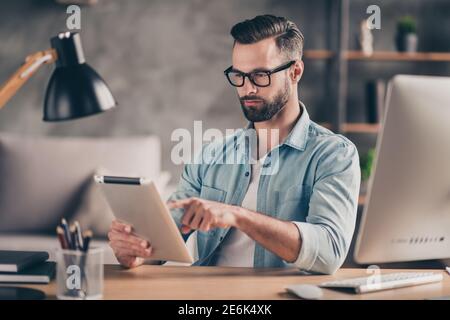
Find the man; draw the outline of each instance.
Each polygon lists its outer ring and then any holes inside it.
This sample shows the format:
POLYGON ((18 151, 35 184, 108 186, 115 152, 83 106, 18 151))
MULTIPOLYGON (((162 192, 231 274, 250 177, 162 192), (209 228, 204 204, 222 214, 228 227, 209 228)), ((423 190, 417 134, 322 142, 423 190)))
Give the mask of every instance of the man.
MULTIPOLYGON (((306 108, 298 99, 297 86, 305 68, 302 60, 303 36, 295 24, 281 17, 265 15, 236 24, 231 31, 234 41, 232 56, 232 66, 225 71, 228 81, 236 88, 243 113, 250 123, 247 129, 239 130, 222 141, 204 145, 197 162, 185 165, 177 191, 171 197, 168 205, 185 239, 196 229, 198 258, 194 265, 206 265, 257 267, 276 267, 295 266, 301 269, 328 274, 334 273, 342 264, 347 254, 354 229, 360 180, 359 160, 357 150, 349 140, 322 127, 310 120, 306 108), (247 135, 248 130, 255 130, 257 141, 245 149, 247 135), (234 163, 221 161, 233 151, 234 163), (201 161, 205 155, 210 155, 209 161, 201 161)), ((151 257, 152 248, 148 242, 137 237, 130 226, 114 220, 109 234, 110 244, 121 264, 130 268, 143 264, 145 259, 151 257)))

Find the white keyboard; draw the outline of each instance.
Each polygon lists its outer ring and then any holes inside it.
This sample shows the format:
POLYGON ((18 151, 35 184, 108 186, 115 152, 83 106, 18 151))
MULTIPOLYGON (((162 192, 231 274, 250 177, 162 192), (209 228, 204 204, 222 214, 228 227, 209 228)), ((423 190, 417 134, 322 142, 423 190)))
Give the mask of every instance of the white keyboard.
POLYGON ((346 289, 354 290, 357 293, 364 293, 389 289, 411 286, 436 282, 442 281, 443 277, 442 273, 426 272, 400 272, 396 273, 393 273, 381 275, 373 275, 366 277, 355 278, 325 282, 318 286, 325 288, 346 289))

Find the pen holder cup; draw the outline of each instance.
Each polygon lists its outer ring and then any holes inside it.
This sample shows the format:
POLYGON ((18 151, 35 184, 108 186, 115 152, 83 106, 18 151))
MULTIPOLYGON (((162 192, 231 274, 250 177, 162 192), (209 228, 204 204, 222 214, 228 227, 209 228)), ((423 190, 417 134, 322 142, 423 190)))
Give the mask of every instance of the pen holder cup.
POLYGON ((57 298, 67 300, 88 300, 101 299, 103 295, 103 248, 93 248, 86 252, 71 250, 58 249, 56 252, 57 270, 57 298))

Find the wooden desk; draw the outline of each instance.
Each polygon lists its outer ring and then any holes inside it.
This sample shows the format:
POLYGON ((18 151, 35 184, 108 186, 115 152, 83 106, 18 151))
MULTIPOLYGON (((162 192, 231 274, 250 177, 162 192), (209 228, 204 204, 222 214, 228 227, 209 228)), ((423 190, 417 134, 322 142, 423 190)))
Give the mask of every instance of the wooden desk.
MULTIPOLYGON (((157 266, 145 265, 135 269, 126 270, 117 265, 105 265, 104 299, 183 299, 200 299, 204 300, 213 299, 296 299, 296 297, 284 291, 284 286, 291 284, 316 284, 334 279, 340 279, 352 277, 368 276, 365 269, 341 269, 332 276, 318 275, 304 275, 296 269, 263 269, 241 268, 157 266)), ((425 270, 428 271, 441 272, 445 275, 443 282, 359 295, 324 289, 324 299, 420 299, 444 296, 450 296, 450 275, 441 270, 425 270)), ((49 299, 55 299, 56 285, 54 280, 50 285, 26 285, 45 291, 49 299)), ((405 271, 420 271, 418 270, 386 270, 380 271, 383 273, 405 271)))

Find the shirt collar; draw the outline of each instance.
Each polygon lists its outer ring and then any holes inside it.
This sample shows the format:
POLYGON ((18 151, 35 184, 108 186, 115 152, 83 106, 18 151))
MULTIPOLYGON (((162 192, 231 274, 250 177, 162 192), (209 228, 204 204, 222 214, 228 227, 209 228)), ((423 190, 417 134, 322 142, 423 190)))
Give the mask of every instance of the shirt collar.
MULTIPOLYGON (((304 151, 306 146, 308 135, 310 123, 310 118, 305 106, 300 100, 299 103, 302 110, 302 114, 293 128, 285 140, 282 144, 285 144, 291 147, 299 150, 304 151)), ((254 128, 253 122, 249 122, 246 128, 249 129, 254 128)))

